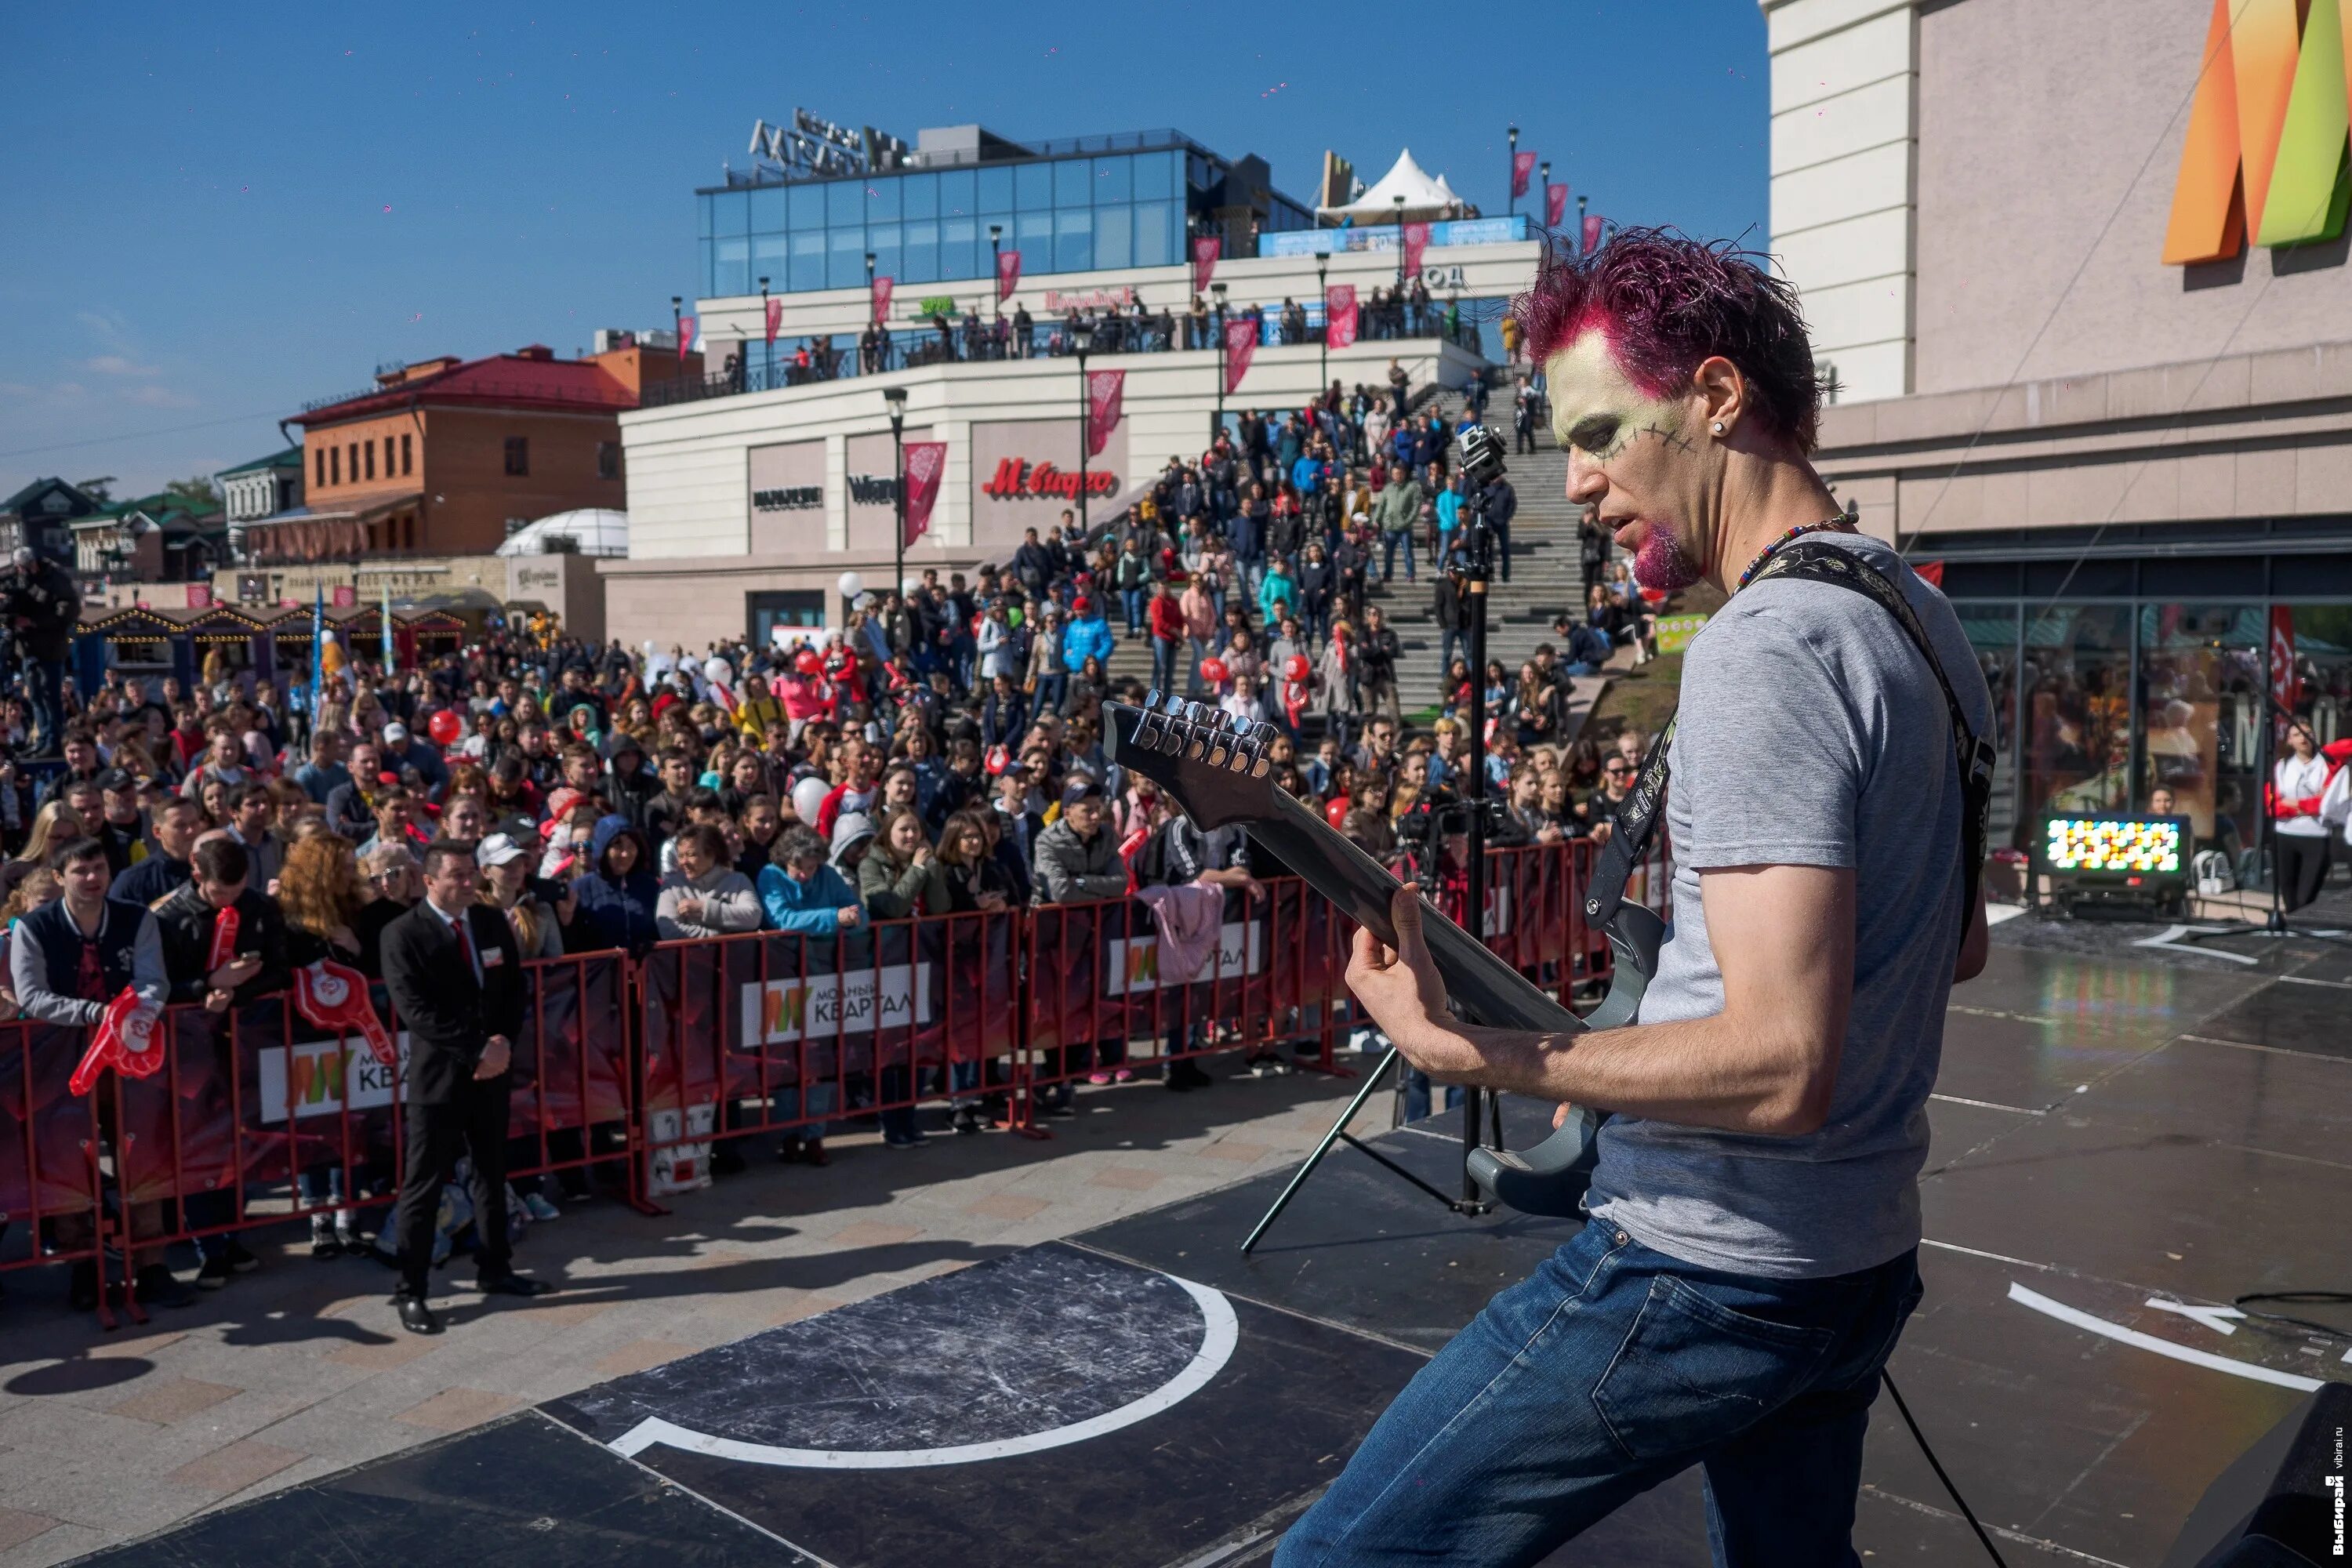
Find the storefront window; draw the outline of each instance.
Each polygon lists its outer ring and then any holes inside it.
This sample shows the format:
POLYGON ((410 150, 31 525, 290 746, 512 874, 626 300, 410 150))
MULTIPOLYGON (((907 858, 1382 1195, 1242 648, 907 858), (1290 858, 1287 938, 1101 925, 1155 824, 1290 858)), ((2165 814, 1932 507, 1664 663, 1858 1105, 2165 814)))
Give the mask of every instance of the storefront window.
POLYGON ((2248 804, 2255 798, 2253 773, 2258 760, 2258 710, 2252 699, 2258 688, 2266 616, 2261 606, 2155 604, 2138 609, 2140 763, 2132 807, 2146 810, 2156 789, 2170 790, 2177 811, 2190 816, 2200 843, 2223 842, 2243 832, 2248 804))
POLYGON ((2299 605, 2289 606, 2294 642, 2297 685, 2293 706, 2298 717, 2310 725, 2317 741, 2324 746, 2352 734, 2352 605, 2299 605))
POLYGON ((1988 838, 1989 845, 2025 847, 2024 837, 2019 830, 2017 801, 2016 689, 2018 614, 2014 605, 1987 605, 1960 602, 1954 606, 1972 647, 1992 700, 1995 720, 1996 764, 1988 838))
POLYGON ((787 226, 787 188, 780 186, 754 189, 747 193, 750 203, 750 232, 755 235, 782 233, 787 226))
POLYGON ((861 226, 865 218, 865 200, 862 182, 856 180, 837 180, 825 184, 828 226, 836 229, 861 226))
POLYGON ((877 178, 865 184, 866 200, 865 216, 868 222, 896 220, 900 216, 901 180, 895 178, 877 178))
POLYGON ((2127 807, 2130 781, 2130 613, 2122 606, 2047 605, 2026 608, 2024 665, 2020 674, 2026 701, 2021 739, 2026 771, 2022 818, 2028 827, 2050 812, 2111 812, 2127 807))
POLYGON ((1014 208, 1025 212, 1034 212, 1053 206, 1053 165, 1042 163, 1017 164, 1013 170, 1015 188, 1014 208))
POLYGON ((1093 161, 1082 158, 1055 162, 1051 166, 1054 172, 1054 205, 1064 208, 1090 206, 1093 201, 1093 161))
POLYGON ((772 291, 782 291, 789 288, 787 237, 779 233, 755 235, 752 239, 751 259, 751 288, 756 291, 761 278, 767 277, 772 291))
POLYGON ((1056 212, 1054 216, 1056 229, 1054 251, 1055 269, 1064 272, 1090 269, 1093 266, 1093 220, 1091 213, 1084 208, 1056 212))

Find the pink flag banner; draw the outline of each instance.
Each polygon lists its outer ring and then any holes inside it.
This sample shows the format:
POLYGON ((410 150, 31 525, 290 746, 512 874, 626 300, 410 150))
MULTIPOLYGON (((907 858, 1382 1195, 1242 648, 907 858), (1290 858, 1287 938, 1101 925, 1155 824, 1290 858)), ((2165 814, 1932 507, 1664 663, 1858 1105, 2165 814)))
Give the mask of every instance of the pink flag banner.
POLYGON ((1423 255, 1430 238, 1430 224, 1423 221, 1403 224, 1402 228, 1403 270, 1408 279, 1418 277, 1421 271, 1423 255))
POLYGON ((1254 317, 1245 314, 1228 319, 1223 326, 1227 356, 1224 379, 1224 392, 1229 395, 1237 389, 1252 361, 1259 339, 1259 324, 1254 317))
POLYGON ((690 316, 683 316, 678 321, 677 347, 678 359, 682 362, 688 356, 697 331, 697 318, 690 316))
POLYGON ((1546 186, 1546 226, 1556 230, 1563 223, 1570 188, 1566 184, 1553 184, 1546 186))
POLYGON ((1194 238, 1192 250, 1193 280, 1192 290, 1196 295, 1206 289, 1222 251, 1222 239, 1218 237, 1202 237, 1194 238))
POLYGON ((1512 155, 1511 196, 1515 199, 1527 195, 1538 156, 1533 152, 1516 152, 1512 155))
POLYGON ((1582 230, 1582 248, 1588 254, 1597 249, 1601 241, 1603 220, 1600 215, 1588 215, 1583 218, 1582 230))
POLYGON ((1019 250, 1000 251, 996 260, 998 303, 1002 304, 1014 292, 1021 276, 1022 254, 1019 250))
POLYGON ((782 300, 771 299, 765 305, 765 340, 772 344, 779 334, 782 312, 782 300))
POLYGON ((910 442, 904 445, 904 466, 901 481, 905 488, 905 545, 910 546, 926 532, 940 489, 947 451, 946 442, 910 442))
POLYGON ((877 323, 887 320, 894 286, 894 279, 880 275, 873 279, 871 296, 871 319, 877 323))
POLYGON ((1091 371, 1087 375, 1088 415, 1086 452, 1089 458, 1098 456, 1107 446, 1123 414, 1123 389, 1125 374, 1124 370, 1091 371))
POLYGON ((1326 345, 1331 349, 1344 349, 1353 344, 1357 339, 1359 325, 1358 303, 1355 286, 1339 285, 1328 288, 1326 296, 1326 345))

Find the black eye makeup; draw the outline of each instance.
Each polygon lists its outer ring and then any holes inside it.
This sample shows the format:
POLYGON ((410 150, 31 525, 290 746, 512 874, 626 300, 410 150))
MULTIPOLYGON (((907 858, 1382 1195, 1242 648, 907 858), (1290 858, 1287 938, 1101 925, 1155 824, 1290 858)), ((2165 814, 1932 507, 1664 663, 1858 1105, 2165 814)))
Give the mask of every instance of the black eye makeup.
POLYGON ((1597 459, 1604 459, 1614 455, 1624 444, 1624 425, 1616 416, 1596 416, 1579 422, 1569 433, 1569 443, 1597 459))

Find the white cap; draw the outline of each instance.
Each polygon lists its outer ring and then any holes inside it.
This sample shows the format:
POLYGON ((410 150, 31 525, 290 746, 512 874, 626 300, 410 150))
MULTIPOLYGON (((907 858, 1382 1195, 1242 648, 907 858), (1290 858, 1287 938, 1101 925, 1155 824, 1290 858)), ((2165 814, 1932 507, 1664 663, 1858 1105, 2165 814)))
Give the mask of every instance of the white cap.
POLYGON ((488 836, 478 845, 476 854, 478 865, 485 868, 495 868, 526 857, 528 852, 509 834, 499 833, 488 836))
POLYGON ((383 726, 383 736, 384 742, 395 744, 409 738, 410 732, 404 724, 396 720, 383 726))

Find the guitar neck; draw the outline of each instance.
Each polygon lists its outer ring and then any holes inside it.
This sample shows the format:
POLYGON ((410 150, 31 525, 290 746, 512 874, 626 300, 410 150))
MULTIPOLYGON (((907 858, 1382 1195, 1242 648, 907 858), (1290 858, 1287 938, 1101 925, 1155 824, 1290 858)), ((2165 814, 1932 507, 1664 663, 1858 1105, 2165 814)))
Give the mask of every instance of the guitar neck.
MULTIPOLYGON (((1400 880, 1352 842, 1288 794, 1277 792, 1276 814, 1245 823, 1248 833, 1349 917, 1393 946, 1395 938, 1390 903, 1400 880)), ((1491 1026, 1570 1033, 1585 1027, 1577 1016, 1423 899, 1423 933, 1457 1007, 1474 1022, 1491 1026)))

